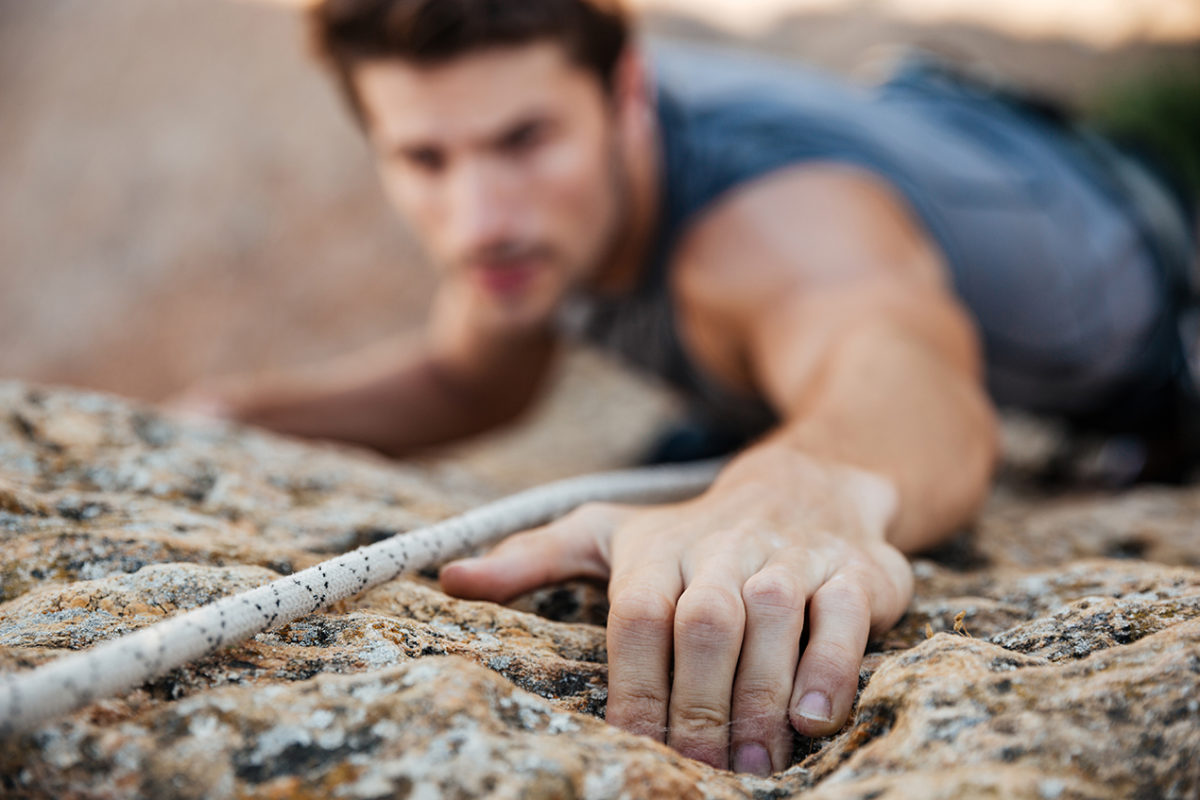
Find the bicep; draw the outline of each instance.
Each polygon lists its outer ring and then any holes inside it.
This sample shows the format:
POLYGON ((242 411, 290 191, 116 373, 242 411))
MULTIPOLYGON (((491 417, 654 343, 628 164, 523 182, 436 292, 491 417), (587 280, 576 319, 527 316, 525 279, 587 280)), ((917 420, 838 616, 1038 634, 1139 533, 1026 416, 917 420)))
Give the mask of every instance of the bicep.
POLYGON ((883 342, 889 340, 919 347, 964 379, 977 384, 981 373, 981 361, 976 333, 966 313, 948 291, 925 287, 914 287, 892 279, 865 277, 832 286, 817 286, 780 300, 750 322, 747 334, 748 357, 764 396, 784 416, 802 415, 842 362, 841 352, 865 336, 883 342))
POLYGON ((744 359, 760 392, 784 415, 802 409, 846 341, 873 327, 919 343, 974 380, 980 371, 977 338, 969 318, 949 288, 948 273, 938 248, 902 198, 886 182, 859 168, 832 164, 809 164, 758 182, 717 211, 689 245, 696 257, 691 284, 704 290, 693 294, 719 310, 729 327, 739 330, 744 359))

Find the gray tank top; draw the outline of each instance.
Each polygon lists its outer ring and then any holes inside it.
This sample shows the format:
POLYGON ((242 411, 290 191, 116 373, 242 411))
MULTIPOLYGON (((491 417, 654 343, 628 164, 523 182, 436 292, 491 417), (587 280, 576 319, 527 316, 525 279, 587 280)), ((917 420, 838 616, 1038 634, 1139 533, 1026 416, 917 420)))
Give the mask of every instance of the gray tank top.
POLYGON ((680 390, 702 422, 745 440, 766 431, 778 418, 763 399, 729 390, 695 367, 677 335, 668 272, 677 243, 694 219, 730 190, 778 169, 804 161, 834 161, 862 166, 883 177, 904 196, 941 249, 951 270, 954 287, 979 324, 987 360, 989 388, 997 401, 1055 413, 1082 410, 1127 375, 1139 358, 1161 305, 1160 288, 1134 229, 1096 186, 1058 128, 1013 103, 952 80, 937 71, 910 65, 881 86, 866 89, 794 64, 662 43, 655 54, 661 146, 661 207, 656 241, 636 288, 621 298, 573 297, 563 318, 563 329, 665 379, 680 390))

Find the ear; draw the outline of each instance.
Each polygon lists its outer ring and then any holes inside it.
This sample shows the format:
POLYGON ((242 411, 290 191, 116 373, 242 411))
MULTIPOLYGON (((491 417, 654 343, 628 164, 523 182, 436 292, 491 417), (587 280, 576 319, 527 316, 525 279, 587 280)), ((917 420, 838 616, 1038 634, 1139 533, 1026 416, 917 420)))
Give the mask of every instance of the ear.
POLYGON ((655 91, 646 55, 640 46, 631 42, 625 48, 619 58, 614 71, 612 87, 614 106, 620 119, 626 124, 642 125, 653 113, 655 91))

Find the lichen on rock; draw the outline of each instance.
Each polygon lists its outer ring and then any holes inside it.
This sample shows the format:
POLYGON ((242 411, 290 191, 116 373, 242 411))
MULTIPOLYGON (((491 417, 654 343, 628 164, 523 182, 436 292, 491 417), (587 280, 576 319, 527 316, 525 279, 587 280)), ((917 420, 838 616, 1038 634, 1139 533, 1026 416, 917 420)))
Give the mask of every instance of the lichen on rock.
MULTIPOLYGON (((0 795, 7 797, 438 797, 951 798, 985 796, 1040 798, 1196 797, 1200 786, 1200 489, 1141 488, 1119 495, 1046 496, 1002 485, 978 524, 945 548, 914 560, 917 594, 900 624, 868 645, 854 715, 839 733, 821 740, 797 739, 793 766, 765 780, 715 770, 603 723, 606 679, 602 590, 585 582, 541 590, 504 607, 449 598, 425 575, 397 579, 183 667, 120 697, 106 699, 0 746, 0 795)), ((0 382, 0 672, 25 670, 398 531, 406 531, 492 498, 497 491, 453 465, 399 465, 349 450, 309 445, 235 427, 187 424, 109 397, 0 382)))

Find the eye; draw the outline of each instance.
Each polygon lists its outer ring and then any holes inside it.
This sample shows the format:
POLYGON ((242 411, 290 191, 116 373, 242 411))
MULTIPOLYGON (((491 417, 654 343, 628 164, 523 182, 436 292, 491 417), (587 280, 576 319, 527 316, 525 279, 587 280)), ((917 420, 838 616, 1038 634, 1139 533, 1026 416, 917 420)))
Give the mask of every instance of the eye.
POLYGON ((432 147, 418 147, 401 150, 400 155, 404 162, 422 172, 435 173, 441 171, 445 166, 445 155, 439 150, 432 147))
POLYGON ((549 132, 549 126, 542 120, 533 120, 518 125, 501 137, 498 143, 500 149, 506 152, 519 155, 532 149, 546 139, 549 132))

